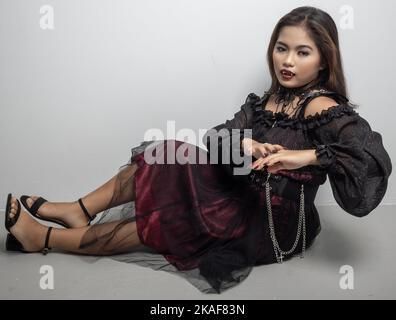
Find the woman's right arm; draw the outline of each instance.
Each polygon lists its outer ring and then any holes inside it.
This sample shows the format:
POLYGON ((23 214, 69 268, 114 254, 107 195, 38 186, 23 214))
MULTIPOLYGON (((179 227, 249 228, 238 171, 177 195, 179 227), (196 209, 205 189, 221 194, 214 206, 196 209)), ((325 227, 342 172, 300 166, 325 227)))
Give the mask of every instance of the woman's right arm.
POLYGON ((242 145, 242 140, 252 137, 251 127, 252 129, 253 106, 253 97, 250 93, 244 103, 240 108, 240 110, 234 114, 233 118, 227 120, 223 123, 217 125, 206 132, 202 140, 202 141, 207 148, 209 154, 214 160, 230 169, 236 166, 240 166, 243 161, 244 153, 242 145))

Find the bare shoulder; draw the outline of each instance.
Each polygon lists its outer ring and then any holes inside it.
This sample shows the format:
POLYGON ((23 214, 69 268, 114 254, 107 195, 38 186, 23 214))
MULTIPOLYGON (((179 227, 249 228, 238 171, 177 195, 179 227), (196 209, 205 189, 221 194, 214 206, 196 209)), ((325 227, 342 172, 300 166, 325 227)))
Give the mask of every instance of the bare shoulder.
POLYGON ((304 116, 305 117, 309 116, 313 116, 317 113, 319 114, 323 111, 333 106, 335 106, 339 104, 333 99, 329 97, 324 96, 320 96, 311 100, 307 105, 305 109, 304 116))

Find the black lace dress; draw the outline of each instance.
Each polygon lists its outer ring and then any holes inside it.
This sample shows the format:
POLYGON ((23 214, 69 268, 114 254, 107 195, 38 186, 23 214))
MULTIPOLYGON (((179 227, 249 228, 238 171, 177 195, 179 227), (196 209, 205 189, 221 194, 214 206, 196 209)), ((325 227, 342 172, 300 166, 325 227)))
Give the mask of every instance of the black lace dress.
MULTIPOLYGON (((137 169, 130 183, 134 183, 136 188, 136 200, 118 209, 124 218, 131 217, 136 223, 140 241, 153 251, 149 253, 135 252, 114 257, 122 261, 139 263, 156 269, 174 272, 184 277, 203 292, 218 293, 237 284, 247 277, 253 266, 257 265, 280 262, 275 250, 271 224, 279 247, 286 251, 295 246, 290 254, 282 256, 283 260, 288 259, 309 247, 320 230, 320 220, 314 201, 319 186, 329 178, 335 200, 347 213, 360 217, 365 216, 377 207, 385 195, 388 179, 392 169, 391 161, 383 145, 381 135, 371 129, 369 123, 354 110, 345 97, 325 90, 307 94, 296 117, 289 116, 285 113, 274 113, 264 109, 270 95, 261 97, 251 93, 234 117, 208 131, 203 140, 209 151, 175 140, 145 141, 132 149, 132 157, 127 165, 136 165, 137 169), (269 177, 266 172, 253 170, 244 175, 233 175, 234 169, 242 166, 236 162, 215 164, 190 163, 182 164, 148 164, 144 157, 144 151, 150 150, 162 155, 175 155, 183 144, 190 147, 179 152, 187 159, 209 158, 214 151, 219 157, 225 149, 228 153, 238 152, 244 133, 231 129, 252 129, 252 139, 264 143, 279 144, 289 149, 299 150, 316 148, 319 165, 302 167, 296 170, 282 170, 269 177), (318 114, 304 118, 304 109, 310 100, 319 95, 331 96, 338 104, 318 114), (230 132, 229 138, 219 139, 218 149, 211 149, 210 142, 222 128, 230 132), (266 179, 271 186, 270 199, 272 224, 269 219, 265 185, 266 179), (300 222, 302 202, 304 214, 303 229, 300 222), (305 189, 305 197, 301 198, 301 184, 305 189)), ((110 213, 115 213, 115 209, 109 209, 99 223, 105 222, 110 213)))

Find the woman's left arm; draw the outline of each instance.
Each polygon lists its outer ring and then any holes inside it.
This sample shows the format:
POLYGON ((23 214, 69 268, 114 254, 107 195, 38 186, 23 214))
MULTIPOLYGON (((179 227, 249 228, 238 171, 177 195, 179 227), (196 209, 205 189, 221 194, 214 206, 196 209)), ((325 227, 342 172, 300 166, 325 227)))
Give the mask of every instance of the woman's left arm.
POLYGON ((388 179, 392 171, 392 165, 391 160, 383 145, 382 137, 379 133, 372 130, 368 122, 358 114, 354 113, 350 115, 343 115, 338 118, 334 118, 326 124, 321 125, 313 130, 311 135, 315 146, 315 156, 310 163, 324 170, 328 175, 335 200, 347 212, 355 216, 361 217, 366 215, 376 208, 384 197, 387 189, 388 179))
POLYGON ((358 217, 365 216, 377 207, 383 198, 387 189, 388 179, 392 171, 392 165, 391 160, 383 145, 382 138, 378 132, 372 131, 369 123, 351 108, 342 113, 342 108, 331 108, 327 114, 327 118, 308 132, 315 148, 307 150, 283 150, 271 155, 260 161, 260 167, 268 165, 268 172, 276 172, 283 169, 289 170, 311 165, 315 166, 327 173, 335 200, 346 212, 358 217))

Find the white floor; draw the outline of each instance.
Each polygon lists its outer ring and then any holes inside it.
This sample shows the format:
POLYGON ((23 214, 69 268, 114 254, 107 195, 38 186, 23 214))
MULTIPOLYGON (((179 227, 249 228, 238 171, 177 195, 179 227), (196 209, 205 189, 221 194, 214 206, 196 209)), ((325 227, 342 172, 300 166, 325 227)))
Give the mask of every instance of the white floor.
POLYGON ((318 206, 322 223, 322 231, 312 248, 308 250, 305 259, 295 258, 280 265, 275 264, 271 265, 255 267, 247 279, 237 286, 228 290, 221 294, 203 294, 183 278, 164 271, 156 271, 149 268, 127 263, 119 262, 109 258, 97 258, 57 253, 51 253, 46 256, 35 254, 11 253, 4 250, 6 231, 3 226, 0 232, 0 299, 396 299, 396 265, 395 234, 396 218, 394 206, 381 206, 363 218, 355 218, 336 206, 318 206), (54 289, 41 289, 40 284, 41 275, 40 268, 44 265, 50 265, 54 273, 54 289), (354 288, 341 289, 340 280, 344 284, 346 275, 340 273, 340 268, 345 265, 350 265, 353 269, 353 281, 348 284, 354 288))

